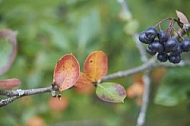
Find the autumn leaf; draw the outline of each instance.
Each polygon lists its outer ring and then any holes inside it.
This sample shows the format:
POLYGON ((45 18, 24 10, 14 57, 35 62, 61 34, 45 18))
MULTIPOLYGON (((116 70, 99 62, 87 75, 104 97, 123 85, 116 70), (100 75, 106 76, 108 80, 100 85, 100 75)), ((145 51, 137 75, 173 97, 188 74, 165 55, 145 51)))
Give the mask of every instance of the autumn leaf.
POLYGON ((9 79, 1 80, 0 83, 0 88, 7 89, 11 89, 21 84, 21 81, 19 79, 15 78, 11 78, 9 79))
POLYGON ((58 86, 60 91, 66 90, 67 89, 73 86, 76 82, 80 74, 80 67, 78 62, 76 58, 71 54, 67 54, 60 58, 55 67, 54 71, 53 80, 53 84, 57 85, 58 86))
POLYGON ((101 99, 105 101, 115 103, 124 102, 125 96, 126 98, 126 92, 124 88, 124 87, 118 84, 109 82, 104 82, 106 83, 101 83, 97 85, 96 92, 97 96, 101 99))
POLYGON ((90 85, 92 85, 93 82, 91 80, 85 73, 81 72, 80 71, 80 75, 75 85, 75 87, 80 88, 84 88, 90 85))
POLYGON ((176 11, 177 16, 180 20, 180 22, 182 22, 184 24, 189 24, 189 22, 186 16, 181 12, 177 10, 176 11))
POLYGON ((85 61, 84 66, 84 71, 87 76, 94 82, 96 82, 107 74, 108 68, 108 60, 106 54, 102 51, 95 51, 93 52, 89 55, 85 61))
POLYGON ((84 94, 91 94, 93 91, 95 87, 94 87, 93 83, 90 79, 85 73, 81 72, 79 77, 75 85, 73 85, 77 88, 75 89, 77 93, 84 94))
POLYGON ((1 59, 0 64, 0 75, 1 75, 8 71, 8 70, 12 64, 15 58, 17 51, 17 43, 16 39, 17 33, 11 30, 7 29, 3 30, 0 30, 0 55, 1 59))
POLYGON ((78 88, 75 88, 76 93, 80 94, 84 94, 88 95, 94 93, 94 91, 96 87, 92 84, 90 85, 85 86, 81 88, 76 87, 78 88))

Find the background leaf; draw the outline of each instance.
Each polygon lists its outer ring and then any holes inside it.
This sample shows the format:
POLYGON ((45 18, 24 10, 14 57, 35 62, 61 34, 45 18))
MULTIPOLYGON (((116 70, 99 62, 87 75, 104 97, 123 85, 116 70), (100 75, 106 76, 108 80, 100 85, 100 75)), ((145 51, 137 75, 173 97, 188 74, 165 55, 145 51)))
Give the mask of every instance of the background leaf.
POLYGON ((6 30, 1 30, 0 33, 0 58, 1 56, 0 65, 0 75, 1 75, 7 71, 10 67, 12 63, 15 58, 17 51, 17 43, 16 39, 17 33, 11 30, 5 29, 6 30))
POLYGON ((85 61, 84 66, 84 70, 87 76, 89 76, 90 79, 94 82, 98 81, 100 79, 106 75, 108 70, 108 60, 106 54, 102 51, 95 51, 93 52, 89 55, 85 61))
POLYGON ((154 100, 156 104, 167 106, 174 106, 179 104, 186 100, 186 96, 188 91, 190 91, 190 83, 189 85, 190 80, 188 76, 187 78, 189 71, 189 69, 185 68, 177 68, 175 69, 170 69, 168 70, 166 75, 163 79, 163 81, 161 81, 160 85, 156 94, 155 100, 154 100), (176 78, 171 78, 174 77, 176 78), (179 74, 180 72, 180 76, 179 74), (176 72, 177 71, 179 72, 176 72))
POLYGON ((107 82, 105 83, 101 83, 97 85, 96 92, 97 96, 101 99, 108 102, 118 103, 120 102, 124 102, 124 100, 126 96, 126 92, 123 86, 120 85, 115 83, 107 82))
POLYGON ((67 109, 67 108, 69 104, 69 99, 67 97, 63 96, 62 95, 61 99, 60 99, 53 97, 49 98, 48 102, 49 108, 53 111, 57 112, 61 112, 67 109))
POLYGON ((60 58, 55 67, 54 71, 53 80, 53 84, 57 85, 58 86, 60 91, 66 90, 67 89, 73 86, 76 82, 79 76, 80 72, 80 67, 78 62, 76 58, 71 54, 67 54, 60 58))
POLYGON ((10 78, 12 79, 8 79, 2 80, 0 82, 0 88, 9 89, 11 89, 21 84, 21 81, 19 79, 15 78, 10 78))

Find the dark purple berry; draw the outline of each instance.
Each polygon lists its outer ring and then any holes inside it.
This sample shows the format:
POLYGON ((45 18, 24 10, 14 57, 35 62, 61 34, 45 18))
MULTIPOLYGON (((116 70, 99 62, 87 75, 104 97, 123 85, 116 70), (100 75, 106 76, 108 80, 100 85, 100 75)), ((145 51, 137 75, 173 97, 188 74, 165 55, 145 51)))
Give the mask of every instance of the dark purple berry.
POLYGON ((178 42, 176 38, 170 38, 166 41, 165 46, 165 50, 170 51, 171 51, 177 48, 178 42))
POLYGON ((154 40, 157 36, 157 32, 156 28, 152 27, 149 27, 145 32, 146 37, 150 40, 154 40))
POLYGON ((190 39, 184 39, 181 43, 181 49, 185 52, 190 51, 190 39))
POLYGON ((145 34, 145 32, 141 32, 139 35, 139 40, 143 43, 148 44, 154 40, 152 40, 148 39, 145 34))
POLYGON ((166 42, 168 39, 167 32, 163 30, 161 30, 158 34, 158 38, 160 42, 166 42))
POLYGON ((153 41, 153 42, 149 44, 149 48, 150 48, 158 52, 163 52, 164 48, 164 45, 157 40, 153 41))
POLYGON ((177 47, 171 51, 171 54, 176 55, 178 55, 182 53, 182 51, 183 51, 181 47, 181 43, 178 43, 177 47))
POLYGON ((171 54, 168 59, 169 59, 169 62, 176 64, 180 62, 181 60, 181 56, 179 55, 173 55, 171 54))
POLYGON ((146 49, 147 53, 149 53, 151 55, 155 55, 157 52, 154 50, 150 48, 149 49, 149 45, 146 49))
POLYGON ((166 62, 168 59, 168 54, 166 53, 160 53, 157 55, 157 59, 161 62, 166 62))

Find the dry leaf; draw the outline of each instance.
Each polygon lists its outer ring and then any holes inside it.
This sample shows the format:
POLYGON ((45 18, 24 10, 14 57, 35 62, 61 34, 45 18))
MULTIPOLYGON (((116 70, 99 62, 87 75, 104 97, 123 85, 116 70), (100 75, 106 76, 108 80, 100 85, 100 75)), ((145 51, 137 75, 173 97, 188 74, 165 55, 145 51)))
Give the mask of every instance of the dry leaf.
POLYGON ((180 22, 182 22, 184 24, 189 24, 189 22, 186 16, 181 12, 177 10, 176 11, 177 16, 180 20, 180 22))

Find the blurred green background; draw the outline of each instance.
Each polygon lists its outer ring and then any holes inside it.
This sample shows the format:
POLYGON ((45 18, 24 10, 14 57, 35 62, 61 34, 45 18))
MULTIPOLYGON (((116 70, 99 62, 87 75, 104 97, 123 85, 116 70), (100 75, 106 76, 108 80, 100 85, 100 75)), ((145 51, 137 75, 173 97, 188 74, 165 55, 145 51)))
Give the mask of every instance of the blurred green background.
MULTIPOLYGON (((132 68, 142 64, 138 50, 135 45, 132 36, 126 32, 126 28, 127 22, 121 18, 121 12, 122 8, 117 0, 41 0, 37 1, 31 0, 0 0, 0 29, 8 28, 18 32, 18 54, 12 66, 9 71, 0 77, 2 79, 15 77, 21 79, 22 85, 18 88, 26 89, 44 87, 51 85, 54 66, 60 57, 65 54, 72 53, 76 56, 80 63, 82 70, 84 60, 90 52, 97 50, 102 50, 108 55, 109 63, 109 70, 108 74, 121 70, 132 68)), ((117 104, 113 104, 104 102, 98 99, 94 92, 90 94, 80 93, 72 89, 62 93, 64 109, 61 109, 54 104, 52 105, 51 93, 41 94, 22 98, 0 109, 0 125, 5 126, 37 126, 36 122, 49 126, 135 126, 140 107, 135 101, 135 99, 126 98, 125 103, 117 104)), ((146 126, 190 126, 190 108, 188 94, 190 87, 189 67, 183 68, 169 68, 162 80, 152 85, 152 90, 156 91, 158 87, 158 94, 152 94, 149 108, 148 109, 146 126), (153 99, 156 95, 156 100, 153 99)), ((159 21, 167 17, 175 17, 175 9, 183 12, 190 20, 189 12, 190 0, 128 0, 127 3, 134 19, 139 23, 137 32, 141 32, 150 26, 154 26, 159 21)), ((135 81, 132 76, 127 78, 112 80, 120 83, 127 88, 135 81)), ((188 53, 183 57, 188 59, 188 53)), ((1 55, 1 60, 7 59, 1 55)))

